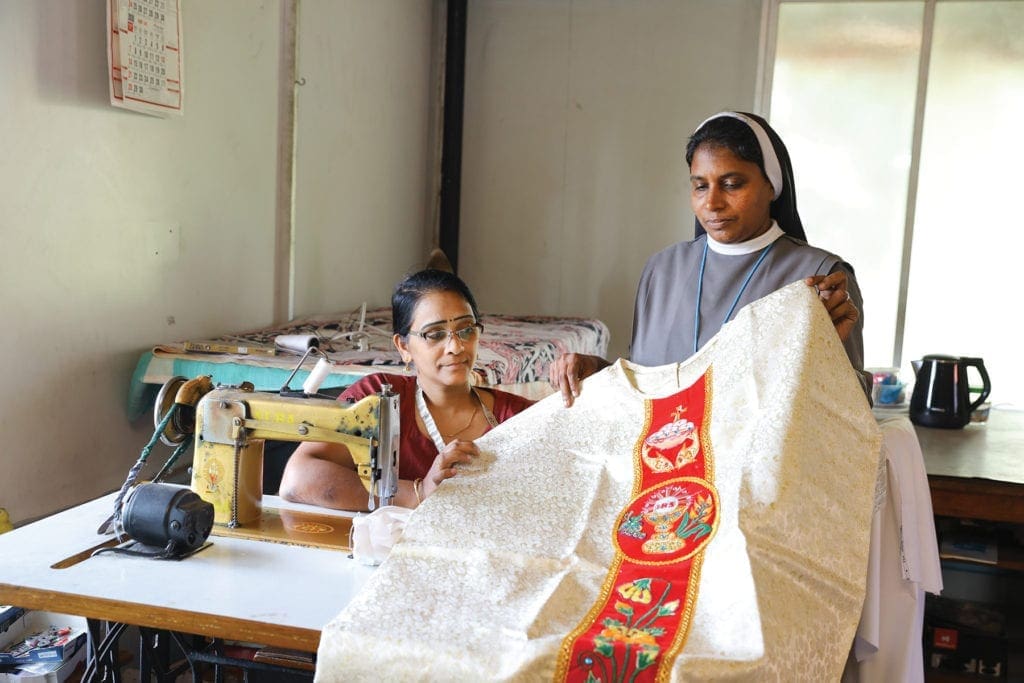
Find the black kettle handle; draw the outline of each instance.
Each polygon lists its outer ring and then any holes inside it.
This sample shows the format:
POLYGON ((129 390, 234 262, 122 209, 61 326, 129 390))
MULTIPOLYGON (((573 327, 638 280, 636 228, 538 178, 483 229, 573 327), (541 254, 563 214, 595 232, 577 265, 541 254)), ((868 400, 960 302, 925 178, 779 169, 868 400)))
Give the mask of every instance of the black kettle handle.
MULTIPOLYGON (((983 383, 980 396, 970 404, 969 412, 973 412, 978 406, 986 400, 990 393, 991 387, 990 380, 981 358, 962 358, 961 360, 965 367, 965 373, 968 366, 973 366, 977 368, 981 376, 983 383)), ((965 374, 965 380, 967 379, 965 374)))

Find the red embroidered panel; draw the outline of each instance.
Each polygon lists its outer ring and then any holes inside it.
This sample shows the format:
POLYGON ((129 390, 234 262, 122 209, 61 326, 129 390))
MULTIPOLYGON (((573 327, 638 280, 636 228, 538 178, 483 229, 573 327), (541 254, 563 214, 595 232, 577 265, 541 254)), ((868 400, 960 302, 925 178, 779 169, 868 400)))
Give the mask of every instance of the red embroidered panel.
POLYGON ((632 500, 621 511, 611 535, 615 556, 597 602, 562 644, 555 679, 569 681, 666 681, 673 662, 686 640, 698 592, 702 552, 715 533, 718 521, 718 496, 714 484, 712 452, 707 438, 711 403, 709 370, 691 386, 672 396, 646 401, 646 421, 633 453, 634 479, 632 500))

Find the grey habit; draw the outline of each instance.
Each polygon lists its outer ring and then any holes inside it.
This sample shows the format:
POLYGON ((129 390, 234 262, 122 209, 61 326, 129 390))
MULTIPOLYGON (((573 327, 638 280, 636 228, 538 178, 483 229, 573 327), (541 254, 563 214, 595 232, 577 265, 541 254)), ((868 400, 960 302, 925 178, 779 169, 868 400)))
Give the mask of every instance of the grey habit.
MULTIPOLYGON (((683 361, 694 353, 694 318, 701 258, 707 236, 703 235, 692 241, 675 244, 655 254, 648 260, 641 277, 636 298, 630 360, 643 365, 654 366, 683 361)), ((781 235, 752 277, 733 311, 733 317, 740 308, 788 284, 812 275, 822 275, 840 270, 847 272, 849 294, 854 305, 862 311, 862 297, 851 267, 835 255, 788 235, 781 235)), ((708 249, 702 289, 700 333, 696 346, 701 347, 719 331, 745 279, 762 252, 737 255, 724 255, 708 249)), ((866 383, 863 368, 863 319, 860 318, 844 346, 852 364, 866 383)))
MULTIPOLYGON (((699 140, 714 140, 729 129, 746 131, 752 143, 760 149, 762 158, 756 161, 776 192, 770 208, 771 216, 784 234, 778 237, 759 266, 750 274, 764 249, 745 254, 721 254, 708 247, 699 302, 697 297, 702 258, 708 238, 699 220, 695 219, 695 239, 675 244, 649 258, 642 274, 636 297, 630 359, 639 364, 653 366, 683 361, 711 339, 740 308, 798 280, 814 275, 824 275, 840 270, 846 273, 849 298, 859 311, 863 311, 863 300, 852 267, 834 254, 807 244, 797 205, 791 161, 784 142, 763 118, 750 113, 726 111, 710 117, 699 126, 689 144, 702 144, 699 140), (699 338, 695 340, 695 313, 700 305, 699 338)), ((861 314, 844 346, 852 366, 858 373, 863 388, 870 401, 871 376, 863 370, 863 318, 861 314)))

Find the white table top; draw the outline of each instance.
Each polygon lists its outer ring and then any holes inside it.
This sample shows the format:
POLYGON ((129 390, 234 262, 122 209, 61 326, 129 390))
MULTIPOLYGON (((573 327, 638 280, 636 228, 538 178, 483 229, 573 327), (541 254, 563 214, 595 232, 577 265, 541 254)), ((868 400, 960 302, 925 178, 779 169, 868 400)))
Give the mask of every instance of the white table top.
MULTIPOLYGON (((347 551, 299 546, 211 535, 212 546, 181 561, 157 560, 105 553, 59 570, 51 566, 108 539, 96 531, 112 511, 115 494, 111 494, 0 535, 0 603, 153 627, 314 651, 322 627, 343 609, 374 570, 349 558, 347 551)), ((333 514, 323 509, 287 503, 274 496, 264 496, 264 507, 297 509, 333 514)))

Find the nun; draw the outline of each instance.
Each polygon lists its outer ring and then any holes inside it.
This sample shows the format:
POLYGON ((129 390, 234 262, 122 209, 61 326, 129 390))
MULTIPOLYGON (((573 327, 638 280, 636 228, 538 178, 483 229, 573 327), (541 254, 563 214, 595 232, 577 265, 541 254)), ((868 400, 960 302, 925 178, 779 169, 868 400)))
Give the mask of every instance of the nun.
MULTIPOLYGON (((640 278, 635 305, 629 360, 642 365, 653 366, 685 361, 713 337, 743 306, 801 278, 818 293, 866 393, 870 392, 870 376, 863 371, 863 342, 862 297, 851 266, 837 255, 809 245, 797 209, 791 162, 783 141, 764 119, 753 114, 727 111, 712 116, 699 125, 687 143, 686 158, 690 172, 690 196, 696 224, 694 239, 669 246, 649 258, 640 278)), ((567 407, 579 393, 582 379, 608 366, 606 359, 582 354, 564 354, 550 365, 549 381, 562 395, 567 407)))

